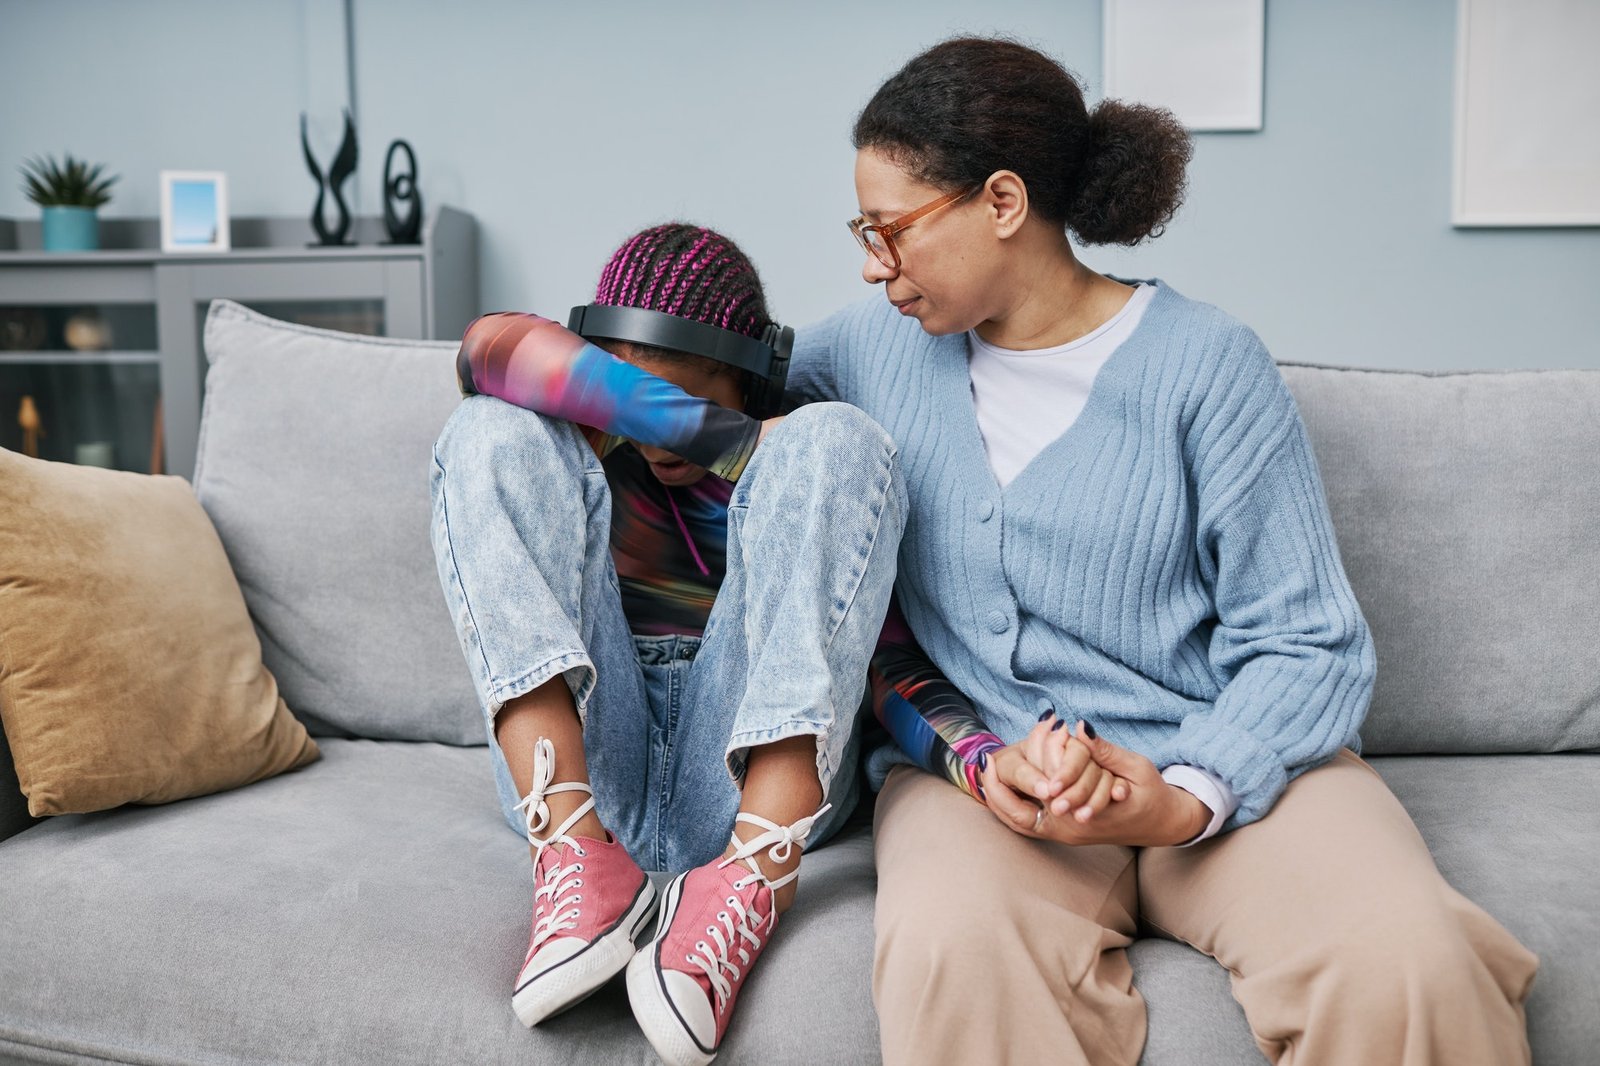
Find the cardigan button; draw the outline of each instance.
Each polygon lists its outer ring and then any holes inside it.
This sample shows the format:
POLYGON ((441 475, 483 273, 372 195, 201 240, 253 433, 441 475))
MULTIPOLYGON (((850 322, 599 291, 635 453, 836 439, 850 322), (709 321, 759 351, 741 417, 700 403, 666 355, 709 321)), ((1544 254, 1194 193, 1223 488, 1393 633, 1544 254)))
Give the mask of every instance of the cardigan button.
POLYGON ((997 634, 1004 634, 1009 628, 1010 624, 1009 619, 1005 613, 997 609, 991 612, 988 617, 988 624, 991 631, 997 634))
POLYGON ((994 514, 995 508, 991 500, 982 500, 977 507, 977 513, 980 521, 985 522, 990 521, 994 514))

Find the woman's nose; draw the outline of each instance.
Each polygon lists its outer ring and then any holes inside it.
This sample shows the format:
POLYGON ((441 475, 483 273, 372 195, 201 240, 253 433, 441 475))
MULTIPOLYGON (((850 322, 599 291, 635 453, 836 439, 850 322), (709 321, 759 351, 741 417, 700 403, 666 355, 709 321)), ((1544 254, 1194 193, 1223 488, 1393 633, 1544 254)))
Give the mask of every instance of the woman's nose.
POLYGON ((862 271, 862 277, 867 284, 875 284, 889 280, 898 274, 898 270, 881 262, 875 255, 867 254, 862 271))

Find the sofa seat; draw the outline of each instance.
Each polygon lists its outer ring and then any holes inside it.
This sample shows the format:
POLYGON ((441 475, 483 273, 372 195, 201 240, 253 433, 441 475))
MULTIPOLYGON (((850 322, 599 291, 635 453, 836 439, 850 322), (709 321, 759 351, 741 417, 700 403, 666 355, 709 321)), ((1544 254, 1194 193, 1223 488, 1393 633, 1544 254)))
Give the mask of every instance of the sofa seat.
MULTIPOLYGON (((510 983, 526 951, 531 895, 530 861, 498 810, 485 747, 319 738, 324 758, 302 770, 233 791, 170 804, 51 819, 0 844, 0 1062, 512 1064, 658 1062, 630 1015, 620 978, 576 1010, 529 1032, 510 1010, 510 983)), ((745 1024, 731 1035, 721 1062, 877 1062, 877 1030, 869 996, 873 876, 869 835, 858 831, 808 858, 806 890, 746 993, 745 1024)))
MULTIPOLYGON (((0 1024, 0 1061, 183 1063, 652 1063, 656 1060, 631 1020, 620 979, 578 1008, 529 1032, 509 1010, 509 983, 526 947, 530 885, 527 858, 498 813, 484 749, 408 742, 324 739, 322 760, 301 771, 238 790, 170 805, 52 819, 0 844, 0 970, 6 990, 0 1024)), ((1580 1064, 1600 1041, 1593 990, 1600 985, 1600 962, 1583 949, 1600 941, 1599 755, 1376 758, 1374 762, 1417 820, 1447 878, 1500 919, 1544 960, 1528 1009, 1536 1062, 1580 1064)), ((879 1060, 870 990, 874 877, 869 833, 860 824, 808 858, 799 900, 750 984, 719 1061, 731 1063, 849 1063, 879 1060)), ((1261 1062, 1222 969, 1185 945, 1151 939, 1132 948, 1136 979, 1148 1002, 1151 1022, 1145 1064, 1199 1066, 1261 1062)))

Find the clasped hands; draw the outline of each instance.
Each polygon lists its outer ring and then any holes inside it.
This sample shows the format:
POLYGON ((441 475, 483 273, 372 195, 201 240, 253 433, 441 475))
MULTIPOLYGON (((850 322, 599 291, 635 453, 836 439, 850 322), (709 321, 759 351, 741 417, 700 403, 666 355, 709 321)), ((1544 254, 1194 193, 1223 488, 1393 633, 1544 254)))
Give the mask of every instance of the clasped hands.
POLYGON ((1151 760, 1097 736, 1087 722, 1080 721, 1074 731, 1051 712, 1022 741, 979 757, 980 799, 1003 824, 1021 835, 1076 845, 1170 846, 1185 843, 1203 830, 1213 814, 1196 796, 1165 781, 1151 760))

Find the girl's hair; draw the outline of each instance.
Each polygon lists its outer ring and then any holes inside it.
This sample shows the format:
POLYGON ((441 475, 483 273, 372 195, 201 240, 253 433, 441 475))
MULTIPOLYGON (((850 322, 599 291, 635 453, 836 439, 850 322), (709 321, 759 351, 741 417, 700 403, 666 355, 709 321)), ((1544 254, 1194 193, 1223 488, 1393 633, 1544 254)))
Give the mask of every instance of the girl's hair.
MULTIPOLYGON (((753 263, 730 239, 710 229, 676 221, 647 229, 626 240, 614 253, 601 274, 595 297, 595 303, 660 311, 759 339, 771 321, 762 284, 753 263)), ((714 372, 744 374, 735 367, 711 359, 640 345, 632 346, 649 354, 693 361, 714 372)))
POLYGON ((998 170, 1014 170, 1026 184, 1032 208, 1048 221, 1071 229, 1084 244, 1133 244, 1161 234, 1183 200, 1186 166, 1193 152, 1189 136, 1171 111, 1106 99, 1089 112, 1078 80, 1054 59, 1017 42, 1004 39, 958 38, 945 41, 916 56, 880 87, 855 122, 853 146, 880 150, 922 182, 949 190, 977 186, 998 170))

